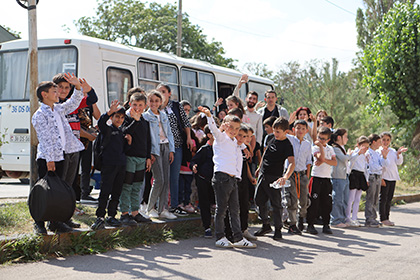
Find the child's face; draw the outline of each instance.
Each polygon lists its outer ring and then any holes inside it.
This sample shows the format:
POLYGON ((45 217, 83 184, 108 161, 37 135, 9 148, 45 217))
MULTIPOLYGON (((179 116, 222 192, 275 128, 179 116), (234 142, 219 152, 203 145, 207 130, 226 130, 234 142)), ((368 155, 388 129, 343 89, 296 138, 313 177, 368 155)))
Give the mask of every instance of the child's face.
POLYGON ((189 115, 191 110, 191 106, 189 105, 184 105, 183 108, 187 116, 189 115))
POLYGON ((381 139, 378 139, 378 140, 371 142, 373 143, 369 146, 374 150, 377 150, 381 145, 381 139))
POLYGON ((243 145, 241 144, 245 143, 247 136, 248 136, 246 132, 242 130, 239 130, 238 134, 236 136, 237 144, 239 145, 243 145))
POLYGON ((214 138, 212 134, 211 133, 207 133, 206 135, 209 140, 212 141, 214 140, 214 138))
POLYGON ((227 106, 229 110, 233 109, 238 107, 237 103, 236 105, 232 100, 228 100, 230 101, 227 101, 227 106))
POLYGON ((346 145, 348 141, 348 135, 346 132, 342 137, 342 145, 346 145))
POLYGON ((300 120, 306 120, 304 121, 308 120, 308 116, 309 118, 307 111, 305 110, 301 110, 298 114, 297 118, 300 120))
POLYGON ((111 118, 112 124, 116 127, 120 127, 123 123, 125 118, 124 114, 118 113, 114 114, 111 118))
POLYGON ((168 91, 166 87, 162 86, 156 89, 161 93, 161 94, 163 98, 165 101, 169 101, 171 94, 172 93, 168 91))
POLYGON ((296 136, 300 139, 301 139, 305 136, 308 131, 308 130, 307 126, 306 126, 302 124, 297 124, 294 128, 294 130, 296 134, 296 136))
POLYGON ((245 144, 249 145, 252 139, 253 134, 252 131, 248 131, 246 139, 245 144))
POLYGON ((57 91, 57 87, 52 87, 47 91, 43 91, 42 93, 43 99, 43 103, 47 104, 50 103, 57 103, 59 100, 58 92, 57 91))
POLYGON ((331 124, 327 123, 323 121, 320 121, 320 126, 327 127, 327 128, 331 128, 331 124))
POLYGON ((381 138, 381 143, 384 148, 388 148, 389 147, 391 142, 391 138, 389 136, 385 135, 381 138))
POLYGON ((144 111, 146 107, 146 103, 142 100, 133 100, 133 101, 128 104, 130 104, 130 108, 136 112, 142 114, 144 111))
POLYGON ((369 148, 369 144, 367 143, 363 143, 359 145, 358 144, 359 149, 363 148, 368 149, 369 148))
POLYGON ((285 137, 286 139, 287 131, 277 128, 276 128, 274 129, 273 130, 274 136, 276 140, 283 140, 285 137))
POLYGON ((61 82, 57 85, 58 87, 58 92, 59 98, 63 100, 64 99, 67 97, 71 89, 71 87, 70 83, 66 82, 61 82))
POLYGON ((272 127, 268 125, 264 125, 264 130, 265 130, 267 134, 269 134, 273 133, 273 131, 272 127))
POLYGON ((226 112, 223 110, 218 113, 218 118, 221 120, 223 120, 226 115, 226 112))
POLYGON ((324 117, 326 117, 325 113, 324 112, 320 112, 317 117, 318 122, 319 121, 324 117))
POLYGON ((232 122, 227 122, 226 125, 226 133, 231 139, 235 138, 238 134, 240 126, 240 123, 232 122))
POLYGON ((148 100, 150 109, 155 112, 159 110, 160 106, 162 105, 162 101, 159 97, 155 95, 151 95, 148 100))
POLYGON ((327 135, 322 134, 318 134, 317 137, 317 139, 321 142, 324 147, 325 147, 330 139, 327 135))

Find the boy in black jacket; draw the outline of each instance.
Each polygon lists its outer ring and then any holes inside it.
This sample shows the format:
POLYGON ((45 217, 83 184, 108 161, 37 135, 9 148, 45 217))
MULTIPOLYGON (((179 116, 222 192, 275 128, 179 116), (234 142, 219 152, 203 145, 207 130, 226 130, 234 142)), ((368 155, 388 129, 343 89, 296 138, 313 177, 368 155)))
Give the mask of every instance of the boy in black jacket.
POLYGON ((120 127, 123 124, 125 116, 125 112, 124 108, 120 106, 118 101, 114 99, 111 103, 109 111, 101 116, 98 122, 99 128, 104 138, 104 145, 102 156, 101 181, 101 189, 98 201, 98 207, 96 213, 97 219, 91 228, 95 230, 105 228, 105 222, 104 218, 106 213, 106 208, 108 208, 108 217, 106 221, 108 225, 116 227, 121 225, 120 221, 115 218, 125 175, 126 163, 125 149, 127 148, 127 144, 131 145, 131 135, 124 135, 120 127), (112 125, 108 127, 107 123, 108 119, 111 119, 112 125), (111 194, 111 200, 108 199, 111 194))

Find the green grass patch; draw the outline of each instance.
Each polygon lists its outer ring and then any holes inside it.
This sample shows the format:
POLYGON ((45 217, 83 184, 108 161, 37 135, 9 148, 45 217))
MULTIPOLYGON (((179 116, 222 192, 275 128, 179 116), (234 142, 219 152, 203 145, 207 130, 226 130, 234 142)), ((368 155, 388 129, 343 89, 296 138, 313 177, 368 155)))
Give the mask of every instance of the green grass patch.
POLYGON ((16 203, 9 203, 0 205, 0 235, 10 235, 30 232, 32 229, 32 224, 33 222, 29 212, 29 210, 26 202, 20 202, 16 203))

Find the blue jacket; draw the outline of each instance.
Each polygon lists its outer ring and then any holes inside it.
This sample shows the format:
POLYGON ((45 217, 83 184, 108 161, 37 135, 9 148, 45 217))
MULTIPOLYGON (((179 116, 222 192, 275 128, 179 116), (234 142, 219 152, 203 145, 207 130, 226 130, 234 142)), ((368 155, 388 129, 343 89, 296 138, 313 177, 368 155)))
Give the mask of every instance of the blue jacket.
MULTIPOLYGON (((151 153, 158 156, 160 155, 160 147, 159 122, 157 114, 156 116, 150 109, 143 113, 142 115, 145 120, 149 122, 150 127, 151 143, 152 143, 151 148, 151 153)), ((174 140, 169 121, 167 114, 162 110, 160 110, 160 115, 159 115, 162 127, 165 134, 169 141, 169 152, 175 152, 174 140)))

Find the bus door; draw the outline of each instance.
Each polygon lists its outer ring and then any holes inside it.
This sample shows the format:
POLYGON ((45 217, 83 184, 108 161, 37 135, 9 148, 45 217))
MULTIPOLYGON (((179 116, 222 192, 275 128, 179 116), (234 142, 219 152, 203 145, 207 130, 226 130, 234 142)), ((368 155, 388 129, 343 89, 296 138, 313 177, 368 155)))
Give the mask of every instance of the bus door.
POLYGON ((105 101, 100 103, 105 105, 101 108, 101 112, 108 110, 110 105, 113 100, 119 100, 122 106, 127 100, 127 94, 128 90, 134 86, 133 78, 135 73, 135 66, 106 61, 104 61, 103 64, 105 71, 105 80, 106 84, 105 89, 105 101))
MULTIPOLYGON (((30 116, 29 97, 28 52, 26 48, 19 50, 8 50, 0 51, 0 134, 2 138, 2 142, 0 164, 1 168, 8 176, 17 178, 28 174, 30 166, 30 116)), ((73 72, 77 75, 77 48, 68 46, 62 47, 40 48, 38 53, 39 71, 38 81, 51 81, 53 76, 58 73, 65 72, 73 72)))

